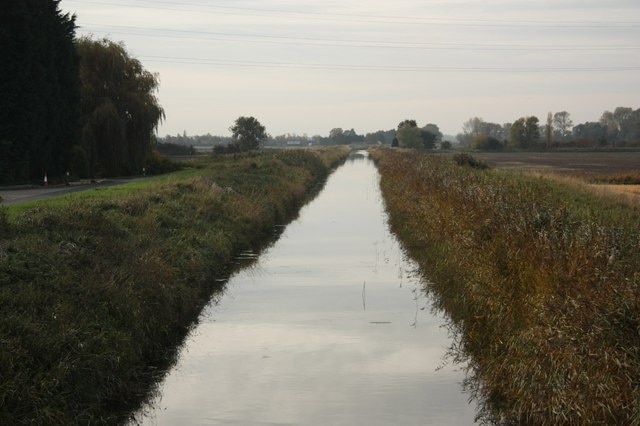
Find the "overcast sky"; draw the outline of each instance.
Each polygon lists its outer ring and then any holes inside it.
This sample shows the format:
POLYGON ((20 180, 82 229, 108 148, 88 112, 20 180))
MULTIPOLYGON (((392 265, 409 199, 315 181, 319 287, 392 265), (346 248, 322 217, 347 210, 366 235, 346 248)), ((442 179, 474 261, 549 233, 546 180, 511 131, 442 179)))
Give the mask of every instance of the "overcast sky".
POLYGON ((159 130, 160 135, 179 133, 229 135, 228 129, 238 116, 255 116, 273 136, 286 133, 327 135, 333 127, 354 128, 359 134, 396 127, 402 119, 415 119, 420 126, 435 122, 445 134, 460 133, 463 122, 474 115, 501 124, 534 114, 543 122, 548 112, 568 111, 575 124, 598 120, 603 111, 620 106, 640 108, 640 0, 359 0, 189 0, 181 3, 164 0, 61 0, 61 10, 77 14, 78 34, 123 41, 130 53, 160 77, 159 99, 167 115, 159 130))

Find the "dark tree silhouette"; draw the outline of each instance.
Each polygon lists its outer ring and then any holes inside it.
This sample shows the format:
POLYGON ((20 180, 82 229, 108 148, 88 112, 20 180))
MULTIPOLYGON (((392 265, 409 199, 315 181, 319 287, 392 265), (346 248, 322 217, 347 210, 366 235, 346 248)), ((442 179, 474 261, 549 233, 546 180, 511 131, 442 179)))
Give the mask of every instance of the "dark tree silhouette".
POLYGON ((61 175, 66 169, 70 147, 77 141, 79 93, 77 62, 74 46, 75 28, 75 17, 59 11, 59 0, 17 0, 3 2, 0 12, 0 131, 0 182, 23 181, 30 178, 41 178, 45 172, 50 176, 61 175))

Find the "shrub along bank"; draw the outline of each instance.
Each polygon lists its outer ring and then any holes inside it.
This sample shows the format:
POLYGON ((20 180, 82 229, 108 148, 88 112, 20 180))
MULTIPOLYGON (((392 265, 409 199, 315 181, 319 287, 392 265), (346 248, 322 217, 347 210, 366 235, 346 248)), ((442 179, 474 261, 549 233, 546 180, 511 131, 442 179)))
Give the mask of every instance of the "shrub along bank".
POLYGON ((450 317, 457 338, 452 348, 455 357, 469 362, 467 385, 480 403, 480 417, 486 421, 504 424, 639 424, 640 417, 640 214, 638 210, 550 180, 505 171, 485 170, 457 165, 449 159, 403 151, 377 150, 373 153, 382 176, 381 184, 392 227, 429 280, 428 290, 450 317))
POLYGON ((170 362, 193 321, 214 292, 220 290, 232 266, 234 257, 244 250, 257 250, 276 236, 275 226, 291 220, 305 201, 320 188, 330 170, 342 162, 349 152, 345 148, 254 153, 214 158, 205 167, 122 187, 82 193, 26 207, 18 205, 0 212, 0 424, 29 424, 123 423, 127 413, 141 401, 170 362))

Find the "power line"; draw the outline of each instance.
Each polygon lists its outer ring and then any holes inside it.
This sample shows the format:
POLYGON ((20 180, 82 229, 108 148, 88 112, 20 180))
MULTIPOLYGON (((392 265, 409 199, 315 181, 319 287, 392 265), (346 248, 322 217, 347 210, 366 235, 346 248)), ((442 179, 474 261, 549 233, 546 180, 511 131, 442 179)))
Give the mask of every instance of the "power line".
POLYGON ((620 29, 640 26, 640 21, 626 20, 593 21, 581 20, 550 21, 546 20, 517 20, 450 18, 431 17, 366 15, 362 14, 328 13, 234 6, 227 6, 193 3, 177 3, 161 1, 139 0, 140 4, 106 2, 91 0, 67 0, 67 3, 75 3, 125 7, 129 8, 154 9, 203 13, 240 15, 263 16, 279 16, 289 18, 293 17, 307 19, 330 21, 364 22, 386 24, 444 25, 451 26, 502 27, 520 27, 524 26, 533 27, 566 29, 570 28, 605 29, 620 29))
POLYGON ((449 42, 442 43, 422 42, 408 42, 373 40, 333 39, 313 37, 286 36, 252 33, 220 32, 172 29, 148 27, 98 24, 87 24, 92 28, 106 28, 108 33, 112 28, 114 33, 147 37, 186 38, 201 40, 236 41, 249 41, 259 43, 286 44, 295 44, 319 46, 370 48, 414 49, 435 50, 480 50, 503 51, 606 51, 629 50, 640 50, 640 45, 536 45, 514 44, 492 44, 449 42))
POLYGON ((640 66, 576 67, 502 67, 498 66, 480 67, 434 66, 398 66, 342 64, 305 63, 284 62, 219 59, 184 57, 158 56, 142 56, 141 59, 149 62, 196 65, 228 66, 254 68, 280 68, 320 70, 354 71, 399 72, 430 72, 495 73, 548 73, 571 72, 626 72, 631 71, 636 72, 640 70, 640 66))

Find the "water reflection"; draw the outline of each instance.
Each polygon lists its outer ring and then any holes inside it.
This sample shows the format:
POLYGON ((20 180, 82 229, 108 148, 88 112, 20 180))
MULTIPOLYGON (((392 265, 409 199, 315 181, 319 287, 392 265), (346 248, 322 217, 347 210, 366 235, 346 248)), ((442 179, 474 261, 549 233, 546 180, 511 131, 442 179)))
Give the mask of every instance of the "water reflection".
POLYGON ((137 420, 144 424, 347 424, 473 424, 474 413, 461 389, 462 373, 442 364, 443 355, 450 344, 443 319, 431 313, 431 303, 425 296, 414 266, 405 259, 395 238, 388 231, 375 168, 362 151, 332 175, 320 196, 304 208, 299 219, 287 227, 279 241, 246 269, 231 278, 224 296, 204 310, 200 323, 188 340, 175 368, 168 376, 146 416, 139 415, 137 420))

